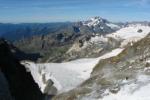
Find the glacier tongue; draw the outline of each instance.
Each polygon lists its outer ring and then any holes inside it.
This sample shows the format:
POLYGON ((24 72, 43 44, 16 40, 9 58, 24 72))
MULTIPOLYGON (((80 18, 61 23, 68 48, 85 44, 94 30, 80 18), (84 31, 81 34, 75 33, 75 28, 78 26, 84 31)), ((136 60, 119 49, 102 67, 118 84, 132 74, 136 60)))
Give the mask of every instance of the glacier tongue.
MULTIPOLYGON (((24 61, 20 62, 24 65, 30 70, 33 77, 35 81, 39 86, 42 92, 44 93, 46 88, 54 89, 55 88, 57 89, 57 93, 59 93, 67 91, 76 87, 82 83, 84 81, 89 78, 92 71, 95 66, 99 61, 100 59, 104 59, 109 58, 115 56, 116 56, 123 51, 123 48, 119 48, 114 50, 109 53, 107 53, 100 57, 96 58, 94 58, 80 59, 68 62, 62 63, 52 63, 36 64, 32 62, 24 61), (51 81, 55 84, 51 84, 51 86, 54 88, 50 88, 49 84, 50 80, 51 81), (47 87, 48 85, 49 87, 47 87)), ((50 93, 52 94, 52 92, 47 92, 50 93)), ((55 95, 55 91, 56 91, 55 89, 54 93, 55 95)))

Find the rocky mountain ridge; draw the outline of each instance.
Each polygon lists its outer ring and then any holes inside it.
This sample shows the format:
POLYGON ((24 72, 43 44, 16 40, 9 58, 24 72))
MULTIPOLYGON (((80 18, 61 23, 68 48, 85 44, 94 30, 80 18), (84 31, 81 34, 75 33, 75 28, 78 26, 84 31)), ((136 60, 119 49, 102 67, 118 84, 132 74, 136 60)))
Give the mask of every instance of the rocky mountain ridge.
MULTIPOLYGON (((35 36, 31 38, 19 41, 15 45, 23 51, 29 53, 38 53, 42 56, 41 59, 38 60, 38 62, 59 62, 72 60, 80 58, 98 57, 98 56, 102 55, 107 52, 120 46, 121 45, 126 45, 126 43, 133 42, 141 38, 141 35, 145 36, 146 35, 148 30, 149 30, 149 26, 148 24, 138 23, 130 23, 125 26, 118 29, 114 32, 108 34, 104 34, 92 33, 88 34, 74 33, 66 33, 52 34, 39 36, 35 36), (128 33, 128 35, 123 35, 126 33, 128 33), (130 36, 130 38, 127 37, 130 36)), ((105 21, 106 20, 99 18, 100 17, 96 17, 95 20, 99 22, 100 23, 108 24, 109 22, 107 21, 104 23, 105 21), (105 20, 103 21, 101 21, 101 20, 105 20)), ((87 21, 86 23, 92 23, 88 21, 87 21)), ((94 19, 90 20, 91 21, 95 19, 93 18, 94 19)), ((86 25, 85 25, 86 27, 88 26, 86 25)), ((86 22, 81 22, 84 23, 86 22)))
MULTIPOLYGON (((44 35, 36 36, 30 37, 32 38, 23 39, 17 42, 15 42, 15 44, 18 48, 27 53, 37 53, 42 54, 40 55, 45 57, 41 59, 39 59, 40 63, 42 61, 52 62, 51 61, 55 62, 59 62, 63 59, 69 60, 73 59, 80 58, 80 57, 72 57, 69 59, 67 59, 70 54, 64 55, 68 50, 74 43, 80 44, 80 46, 82 46, 84 42, 90 40, 90 38, 94 37, 97 35, 105 35, 109 33, 114 32, 120 28, 119 25, 115 24, 112 23, 106 20, 99 17, 95 17, 88 21, 83 21, 75 23, 74 24, 63 28, 58 30, 56 33, 44 35), (91 23, 90 26, 86 24, 91 23), (117 26, 115 28, 113 27, 112 26, 117 26), (52 54, 53 52, 53 55, 49 55, 52 54), (49 56, 49 57, 47 56, 48 54, 49 56), (94 25, 91 24, 93 23, 94 25), (104 28, 101 28, 102 27, 104 28)), ((85 57, 85 55, 84 53, 81 57, 85 57)), ((93 54, 89 54, 91 55, 95 54, 93 50, 93 54)))
POLYGON ((34 81, 30 73, 26 72, 26 68, 22 65, 20 63, 18 59, 14 57, 13 53, 12 53, 9 45, 4 39, 0 39, 0 81, 0 99, 3 100, 43 100, 44 98, 44 94, 42 94, 37 85, 34 81))

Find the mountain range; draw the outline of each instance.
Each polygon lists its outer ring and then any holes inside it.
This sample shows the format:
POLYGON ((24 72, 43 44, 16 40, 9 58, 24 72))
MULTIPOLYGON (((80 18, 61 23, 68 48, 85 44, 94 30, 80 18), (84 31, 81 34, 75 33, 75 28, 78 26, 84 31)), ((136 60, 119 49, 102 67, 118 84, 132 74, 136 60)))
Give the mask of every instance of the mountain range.
POLYGON ((57 31, 46 34, 36 35, 31 36, 31 37, 20 39, 14 42, 14 45, 18 48, 26 53, 37 54, 41 56, 42 57, 37 58, 36 62, 58 62, 67 61, 80 58, 91 57, 97 57, 115 48, 120 44, 120 40, 112 37, 107 37, 108 34, 117 32, 117 31, 126 27, 133 27, 139 25, 145 26, 149 26, 149 22, 141 22, 121 23, 114 23, 100 17, 94 17, 86 21, 83 21, 71 23, 65 26, 57 28, 57 31), (97 41, 100 43, 98 43, 93 39, 96 38, 102 40, 108 40, 107 42, 105 41, 97 41), (85 43, 92 44, 85 47, 85 43), (94 40, 95 42, 91 43, 91 39, 94 40))
MULTIPOLYGON (((116 23, 112 22, 100 17, 93 17, 88 20, 84 21, 75 22, 53 23, 35 23, 13 24, 0 24, 0 37, 4 38, 6 39, 0 39, 1 62, 0 63, 0 78, 6 88, 1 92, 9 97, 8 100, 13 97, 17 100, 30 100, 35 100, 38 96, 38 100, 99 100, 120 100, 121 97, 124 100, 149 100, 150 78, 150 22, 138 22, 116 23), (19 90, 17 86, 20 86, 25 92, 25 96, 28 97, 22 99, 22 95, 19 90), (32 88, 29 88, 23 86, 28 86, 32 88), (13 82, 14 81, 20 81, 18 82, 13 82)), ((1 85, 0 83, 0 93, 1 91, 1 85)))
POLYGON ((90 33, 88 34, 95 33, 108 33, 114 31, 118 28, 120 27, 120 26, 114 23, 107 21, 107 20, 100 17, 94 17, 86 21, 72 22, 53 23, 30 23, 12 24, 6 24, 0 23, 0 35, 3 37, 12 41, 16 41, 16 40, 30 37, 34 35, 40 35, 53 33, 57 34, 56 33, 68 32, 75 33, 85 34, 90 33))

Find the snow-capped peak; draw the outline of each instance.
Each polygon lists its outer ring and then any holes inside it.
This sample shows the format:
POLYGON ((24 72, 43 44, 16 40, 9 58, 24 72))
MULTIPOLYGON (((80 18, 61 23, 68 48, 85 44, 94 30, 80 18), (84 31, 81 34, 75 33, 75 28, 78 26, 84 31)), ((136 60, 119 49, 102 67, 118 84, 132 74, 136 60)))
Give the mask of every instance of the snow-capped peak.
POLYGON ((82 24, 90 27, 93 27, 98 26, 102 29, 105 29, 103 28, 108 27, 112 29, 119 29, 120 27, 120 26, 114 23, 108 21, 108 20, 98 16, 94 17, 93 17, 86 21, 81 22, 84 23, 82 24))
POLYGON ((103 18, 98 16, 94 17, 92 17, 91 20, 103 20, 103 18))
POLYGON ((90 18, 91 21, 100 23, 101 22, 107 22, 107 20, 97 16, 98 17, 94 17, 90 18))
POLYGON ((91 26, 95 26, 101 23, 106 23, 107 21, 107 20, 97 16, 98 17, 93 17, 88 20, 83 22, 83 25, 91 26))

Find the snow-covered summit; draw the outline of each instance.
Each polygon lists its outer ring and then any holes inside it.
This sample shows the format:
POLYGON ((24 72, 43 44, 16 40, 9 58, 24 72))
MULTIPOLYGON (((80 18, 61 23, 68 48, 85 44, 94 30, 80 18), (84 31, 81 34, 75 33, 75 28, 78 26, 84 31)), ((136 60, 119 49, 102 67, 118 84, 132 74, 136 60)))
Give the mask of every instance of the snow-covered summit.
POLYGON ((93 17, 88 20, 83 22, 84 25, 93 26, 95 26, 101 23, 104 23, 109 22, 107 20, 100 17, 93 17))
POLYGON ((101 28, 104 27, 108 27, 113 29, 120 28, 120 26, 114 23, 108 21, 108 20, 98 16, 94 17, 93 17, 86 21, 81 22, 84 23, 82 24, 90 27, 100 26, 101 28))

